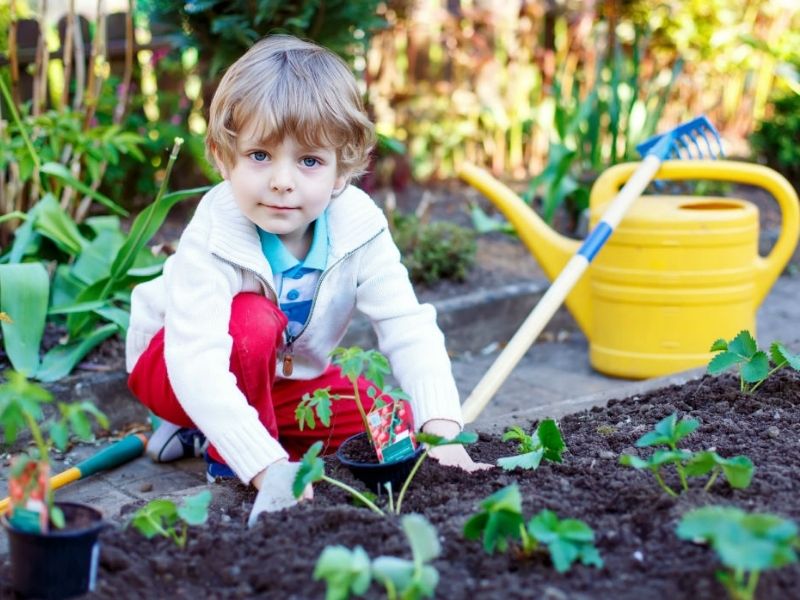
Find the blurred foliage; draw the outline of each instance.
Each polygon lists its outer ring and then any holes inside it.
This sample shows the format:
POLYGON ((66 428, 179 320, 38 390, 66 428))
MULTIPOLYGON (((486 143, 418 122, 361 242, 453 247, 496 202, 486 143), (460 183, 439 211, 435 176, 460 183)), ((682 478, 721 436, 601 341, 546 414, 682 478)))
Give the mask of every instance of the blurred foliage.
POLYGON ((757 128, 750 138, 751 145, 754 153, 760 160, 781 173, 800 191, 800 94, 789 91, 775 98, 771 115, 760 122, 757 128))
POLYGON ((299 0, 295 2, 274 0, 139 0, 138 9, 148 15, 152 27, 162 34, 170 35, 178 49, 191 46, 203 49, 202 58, 208 66, 207 75, 213 78, 233 62, 257 40, 270 33, 286 33, 314 41, 329 48, 349 61, 358 52, 357 47, 365 48, 371 32, 385 26, 385 21, 377 14, 378 0, 362 0, 355 2, 348 0, 299 0))
POLYGON ((393 236, 401 252, 403 262, 406 267, 413 282, 429 285, 441 280, 463 281, 473 264, 477 247, 475 231, 447 221, 424 221, 414 214, 401 214, 396 212, 391 215, 393 236))

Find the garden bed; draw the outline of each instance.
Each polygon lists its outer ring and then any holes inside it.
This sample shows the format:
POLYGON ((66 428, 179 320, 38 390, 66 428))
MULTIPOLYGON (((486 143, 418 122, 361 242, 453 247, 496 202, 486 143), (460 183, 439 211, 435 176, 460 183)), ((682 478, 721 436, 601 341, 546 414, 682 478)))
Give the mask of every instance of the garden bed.
MULTIPOLYGON (((726 593, 713 576, 719 565, 713 550, 677 539, 674 528, 683 513, 706 504, 735 505, 747 510, 771 512, 800 522, 796 490, 800 460, 800 374, 782 371, 763 384, 752 397, 739 392, 735 376, 709 377, 630 398, 562 418, 560 425, 568 448, 563 464, 546 462, 535 472, 493 470, 470 475, 428 461, 420 471, 404 503, 404 513, 421 512, 437 529, 444 549, 434 564, 441 577, 436 597, 456 598, 622 598, 723 599, 726 593), (563 576, 555 572, 546 553, 527 559, 508 554, 485 555, 479 541, 465 541, 461 528, 483 498, 515 481, 520 485, 526 519, 544 508, 586 521, 596 532, 596 544, 606 565, 601 569, 577 565, 563 576), (674 412, 699 419, 702 425, 683 445, 693 450, 713 448, 724 457, 747 454, 757 466, 751 487, 735 491, 720 479, 707 494, 697 482, 677 500, 664 494, 649 474, 618 466, 620 453, 638 453, 633 443, 661 419, 674 412)), ((208 526, 191 529, 186 550, 179 550, 165 539, 145 540, 133 529, 110 528, 102 534, 103 545, 96 597, 248 598, 257 596, 280 598, 324 598, 324 584, 311 579, 315 562, 326 545, 363 546, 371 557, 383 554, 411 557, 397 518, 383 518, 351 504, 347 495, 326 484, 317 484, 313 501, 276 514, 263 515, 253 531, 244 527, 254 494, 239 485, 237 502, 213 505, 208 526)), ((800 565, 763 573, 756 593, 759 599, 795 597, 800 583, 800 565)), ((513 453, 513 444, 485 434, 469 451, 475 459, 488 462, 513 453)), ((329 461, 327 473, 353 484, 350 475, 329 461)), ((384 597, 375 583, 367 597, 384 597)), ((677 484, 670 471, 666 483, 677 484)))

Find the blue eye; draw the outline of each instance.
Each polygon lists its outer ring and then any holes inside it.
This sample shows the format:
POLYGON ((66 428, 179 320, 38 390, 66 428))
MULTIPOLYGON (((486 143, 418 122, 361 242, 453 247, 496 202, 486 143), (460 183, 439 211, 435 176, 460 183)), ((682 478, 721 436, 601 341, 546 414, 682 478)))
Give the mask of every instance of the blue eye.
POLYGON ((263 162, 267 158, 267 154, 265 152, 261 151, 258 151, 251 153, 251 157, 255 160, 259 162, 263 162))
POLYGON ((320 163, 319 162, 317 158, 311 157, 304 157, 302 160, 302 164, 307 167, 313 167, 320 163))

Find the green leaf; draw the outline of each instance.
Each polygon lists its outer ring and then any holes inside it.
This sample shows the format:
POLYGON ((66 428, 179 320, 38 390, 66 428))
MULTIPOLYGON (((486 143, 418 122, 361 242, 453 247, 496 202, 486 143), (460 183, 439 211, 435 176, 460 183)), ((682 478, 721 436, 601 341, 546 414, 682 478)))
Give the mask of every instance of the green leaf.
POLYGON ((720 465, 727 481, 733 488, 740 489, 747 488, 751 483, 755 467, 752 462, 748 457, 742 455, 726 459, 720 459, 720 465))
POLYGON ((322 449, 323 445, 322 441, 316 441, 304 455, 292 486, 293 493, 296 498, 300 498, 307 485, 320 481, 324 475, 324 463, 318 456, 322 449))
POLYGON ((177 509, 177 513, 180 518, 190 526, 195 526, 204 524, 207 520, 208 516, 208 508, 212 499, 212 493, 208 490, 204 490, 199 493, 184 500, 181 506, 177 509))
POLYGON ((721 338, 714 341, 710 349, 710 352, 727 351, 728 347, 727 341, 721 338))
POLYGON ((76 224, 51 194, 47 194, 37 203, 37 217, 35 223, 35 228, 37 232, 51 240, 62 250, 72 256, 76 256, 90 243, 80 232, 76 224))
POLYGON ((165 195, 142 211, 135 219, 128 236, 125 242, 118 252, 112 264, 111 271, 112 280, 117 281, 125 275, 133 265, 139 252, 158 230, 164 221, 170 209, 178 202, 204 193, 211 188, 208 186, 197 188, 170 193, 165 195))
POLYGON ((741 366, 741 376, 744 381, 748 383, 754 383, 759 382, 766 378, 769 372, 769 360, 766 353, 762 351, 757 351, 750 359, 750 360, 741 366))
POLYGON ((499 458, 497 461, 498 466, 508 471, 513 470, 518 468, 532 470, 537 469, 544 455, 544 449, 539 449, 528 453, 519 455, 499 458))
POLYGON ((702 451, 700 452, 696 452, 685 466, 686 475, 691 476, 700 476, 708 474, 710 472, 718 465, 720 458, 714 451, 702 451))
POLYGON ((551 419, 544 419, 539 425, 534 433, 534 437, 538 437, 544 450, 544 458, 554 462, 562 462, 561 454, 566 448, 561 433, 555 420, 551 419))
POLYGON ((738 364, 743 361, 742 357, 731 352, 723 352, 716 355, 710 361, 707 369, 709 374, 716 375, 738 364))
POLYGON ((639 470, 651 468, 649 462, 640 458, 636 456, 627 454, 622 454, 619 459, 619 463, 624 466, 629 466, 639 470))
POLYGON ((35 372, 35 377, 41 381, 48 382, 56 381, 69 374, 78 362, 95 347, 119 331, 115 324, 107 324, 84 337, 67 344, 54 347, 44 356, 40 368, 35 372))
POLYGON ((795 370, 800 370, 800 354, 793 354, 782 344, 778 342, 774 342, 771 347, 771 351, 772 359, 776 366, 788 364, 795 370))
POLYGON ((374 579, 386 587, 399 591, 406 590, 412 581, 414 574, 414 562, 391 556, 380 556, 372 561, 372 574, 374 579))
POLYGON ((430 447, 435 447, 449 445, 468 445, 476 442, 478 438, 477 434, 473 432, 462 431, 452 438, 446 438, 434 434, 419 432, 415 436, 418 442, 423 443, 430 447))
POLYGON ((164 499, 157 499, 150 502, 136 511, 131 519, 130 524, 134 527, 143 535, 149 539, 157 535, 167 535, 165 529, 170 528, 177 520, 177 508, 174 502, 164 499))
POLYGON ((0 311, 7 313, 13 322, 0 321, 0 330, 2 331, 5 350, 14 369, 23 373, 32 374, 36 372, 40 365, 39 350, 45 325, 49 292, 49 277, 43 265, 39 263, 25 263, 21 264, 0 265, 0 311))
POLYGON ((557 539, 548 544, 548 548, 553 565, 557 572, 564 573, 568 571, 574 561, 578 558, 579 554, 578 546, 562 539, 557 539))
POLYGON ((746 330, 743 330, 729 343, 728 348, 729 351, 746 358, 750 358, 758 351, 756 341, 750 332, 746 330))
POLYGON ((370 561, 369 557, 362 547, 358 546, 352 550, 340 545, 326 547, 318 559, 312 576, 316 580, 324 579, 327 583, 326 600, 347 600, 350 596, 351 592, 356 595, 363 595, 367 590, 371 581, 370 561))
POLYGON ((62 421, 52 422, 50 429, 50 436, 56 448, 62 451, 67 447, 69 440, 69 431, 66 422, 62 421))
POLYGON ((65 166, 58 163, 49 162, 42 165, 40 171, 45 174, 55 177, 63 182, 67 185, 101 203, 113 213, 125 217, 129 215, 128 211, 118 205, 107 197, 91 188, 75 178, 69 170, 65 166))
POLYGON ((432 561, 440 555, 441 551, 441 547, 436 530, 423 516, 416 514, 411 514, 401 517, 401 526, 405 533, 411 547, 414 562, 418 565, 432 561))

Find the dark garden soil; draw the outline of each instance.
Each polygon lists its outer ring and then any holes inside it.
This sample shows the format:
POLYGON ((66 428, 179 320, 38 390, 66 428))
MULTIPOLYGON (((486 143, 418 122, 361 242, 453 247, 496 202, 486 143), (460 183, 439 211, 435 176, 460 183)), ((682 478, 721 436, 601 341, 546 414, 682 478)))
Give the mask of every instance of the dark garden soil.
MULTIPOLYGON (((535 472, 506 472, 496 469, 471 475, 426 461, 411 488, 402 511, 423 513, 437 529, 444 549, 434 564, 441 577, 436 598, 661 599, 721 600, 726 594, 713 575, 719 564, 710 548, 679 540, 674 532, 681 515, 692 508, 709 504, 735 505, 747 510, 773 512, 800 522, 797 486, 800 458, 800 374, 780 371, 750 396, 740 393, 735 376, 711 377, 625 399, 563 418, 560 423, 568 449, 562 464, 545 463, 535 472), (597 532, 596 544, 606 565, 601 570, 578 565, 562 576, 555 572, 546 553, 526 559, 510 554, 485 555, 479 541, 465 541, 461 528, 483 498, 515 481, 521 488, 526 518, 545 508, 586 521, 597 532), (706 494, 697 480, 678 500, 665 496, 650 475, 617 465, 621 452, 647 454, 634 448, 634 441, 672 411, 700 419, 701 426, 684 445, 693 450, 713 448, 724 457, 746 453, 756 465, 754 480, 747 490, 734 490, 720 480, 706 494)), ((381 518, 366 509, 353 506, 344 492, 326 484, 316 485, 314 500, 276 514, 264 515, 250 532, 244 527, 254 494, 240 487, 236 505, 213 505, 209 525, 191 530, 187 547, 181 551, 163 539, 145 540, 134 530, 107 529, 103 534, 98 589, 91 598, 244 598, 323 599, 324 585, 311 579, 316 560, 326 545, 363 546, 371 557, 383 554, 411 558, 397 517, 381 518)), ((756 595, 760 600, 797 598, 800 587, 800 564, 762 575, 756 595)), ((484 434, 469 451, 476 460, 494 463, 497 458, 513 453, 513 444, 484 434)), ((352 484, 352 477, 330 459, 327 473, 352 484)), ((375 584, 367 597, 384 597, 375 584)), ((666 482, 677 485, 672 472, 666 482)))

